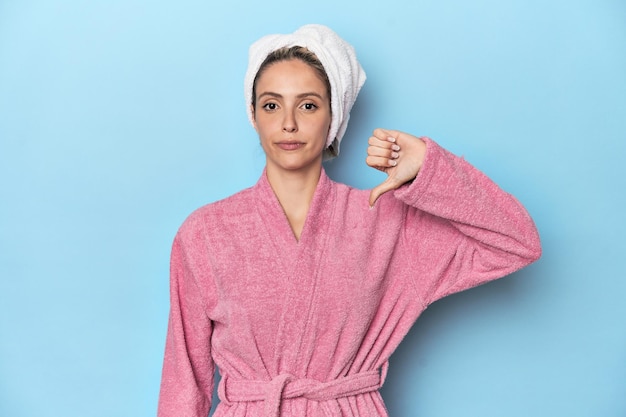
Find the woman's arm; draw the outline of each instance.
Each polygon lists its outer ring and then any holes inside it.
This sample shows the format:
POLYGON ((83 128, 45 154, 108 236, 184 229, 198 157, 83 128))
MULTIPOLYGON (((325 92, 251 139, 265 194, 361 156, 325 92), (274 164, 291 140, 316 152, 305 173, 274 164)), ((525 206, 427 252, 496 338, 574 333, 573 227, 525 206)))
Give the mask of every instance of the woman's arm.
POLYGON ((207 306, 194 276, 192 263, 190 259, 193 255, 193 248, 189 248, 191 253, 186 253, 178 235, 173 244, 170 266, 170 311, 158 408, 158 417, 206 417, 210 409, 214 384, 214 365, 210 353, 212 324, 206 313, 207 306))
POLYGON ((384 192, 395 189, 394 196, 408 206, 403 233, 408 257, 412 258, 417 287, 426 305, 445 296, 511 273, 535 261, 541 254, 540 240, 534 223, 522 205, 511 195, 502 190, 484 174, 464 160, 447 151, 428 138, 418 138, 401 132, 376 130, 368 149, 368 165, 387 172, 389 178, 373 190, 370 201, 374 201, 384 192), (395 150, 390 144, 396 144, 400 151, 395 150))

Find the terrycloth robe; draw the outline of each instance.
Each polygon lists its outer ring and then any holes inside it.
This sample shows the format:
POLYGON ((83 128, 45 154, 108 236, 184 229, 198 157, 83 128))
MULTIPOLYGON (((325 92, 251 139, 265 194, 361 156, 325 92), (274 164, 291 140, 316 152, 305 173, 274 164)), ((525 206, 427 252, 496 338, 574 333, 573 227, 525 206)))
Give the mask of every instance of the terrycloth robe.
POLYGON ((388 415, 378 390, 385 377, 387 360, 423 310, 435 300, 509 274, 539 258, 541 250, 535 225, 521 204, 471 165, 427 139, 427 153, 422 167, 415 181, 380 197, 372 210, 368 203, 369 191, 357 190, 332 181, 322 171, 299 242, 294 236, 287 219, 264 173, 256 185, 221 201, 199 208, 184 222, 174 240, 171 259, 171 305, 158 414, 162 417, 206 417, 211 405, 215 364, 219 367, 221 378, 216 417, 291 416, 324 417, 384 417, 388 415))

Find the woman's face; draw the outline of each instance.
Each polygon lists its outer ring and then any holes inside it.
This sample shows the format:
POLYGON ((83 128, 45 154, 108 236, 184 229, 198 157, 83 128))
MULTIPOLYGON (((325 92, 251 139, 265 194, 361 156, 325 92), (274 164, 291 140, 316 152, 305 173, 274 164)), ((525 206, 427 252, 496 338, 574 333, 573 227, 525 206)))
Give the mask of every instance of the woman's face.
POLYGON ((325 84, 312 67, 298 59, 275 62, 267 67, 257 80, 256 89, 256 106, 253 110, 256 129, 259 135, 262 146, 266 154, 267 168, 271 170, 275 169, 293 171, 319 168, 331 121, 330 99, 325 84))

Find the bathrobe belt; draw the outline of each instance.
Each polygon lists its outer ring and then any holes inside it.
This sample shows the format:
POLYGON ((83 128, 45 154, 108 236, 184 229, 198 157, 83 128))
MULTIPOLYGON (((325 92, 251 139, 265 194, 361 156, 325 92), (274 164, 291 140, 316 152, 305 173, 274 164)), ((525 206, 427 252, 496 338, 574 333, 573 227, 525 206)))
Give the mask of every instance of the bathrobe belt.
POLYGON ((284 373, 277 376, 270 381, 248 380, 234 380, 225 375, 221 378, 218 390, 219 399, 226 405, 231 405, 238 402, 249 402, 264 401, 264 417, 278 417, 280 413, 280 407, 282 400, 288 399, 303 398, 314 401, 325 401, 377 391, 383 384, 387 373, 388 362, 385 362, 380 371, 376 369, 342 377, 326 382, 322 382, 311 379, 299 379, 293 375, 284 373))

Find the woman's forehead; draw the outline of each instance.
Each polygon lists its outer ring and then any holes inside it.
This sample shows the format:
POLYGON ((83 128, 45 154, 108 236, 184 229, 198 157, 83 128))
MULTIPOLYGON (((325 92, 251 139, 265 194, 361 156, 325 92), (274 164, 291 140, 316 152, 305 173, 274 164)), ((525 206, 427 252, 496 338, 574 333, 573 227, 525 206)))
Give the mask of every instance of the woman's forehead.
POLYGON ((280 93, 280 91, 291 92, 302 90, 310 90, 324 96, 327 95, 325 83, 320 77, 316 70, 306 63, 300 60, 294 59, 295 60, 281 61, 273 63, 264 70, 257 81, 257 95, 259 96, 265 91, 270 91, 280 93))

